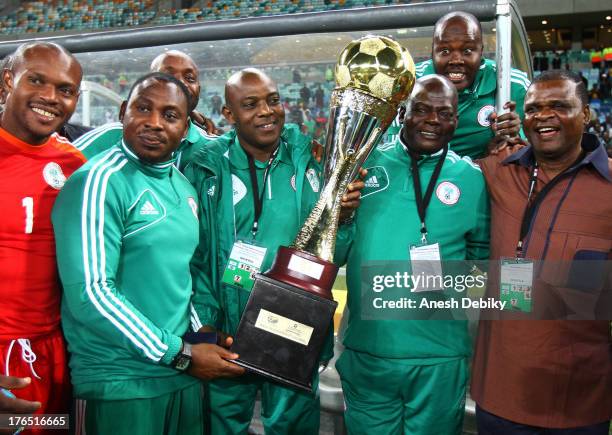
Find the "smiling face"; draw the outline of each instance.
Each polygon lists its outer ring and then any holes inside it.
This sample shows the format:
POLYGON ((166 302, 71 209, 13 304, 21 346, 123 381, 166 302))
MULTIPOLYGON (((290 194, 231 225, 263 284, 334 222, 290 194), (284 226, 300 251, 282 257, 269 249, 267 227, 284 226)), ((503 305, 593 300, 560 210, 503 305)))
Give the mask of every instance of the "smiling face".
POLYGON ((547 160, 556 160, 561 159, 565 156, 576 152, 580 147, 582 135, 590 117, 589 106, 582 103, 576 92, 576 83, 569 80, 560 79, 533 83, 526 94, 524 107, 525 111, 524 128, 529 141, 533 146, 536 157, 542 157, 547 160))
POLYGON ((199 70, 191 58, 186 54, 176 50, 172 50, 157 57, 152 63, 151 68, 151 72, 162 72, 173 76, 184 84, 190 92, 191 102, 190 112, 194 110, 198 103, 200 91, 199 70))
POLYGON ((443 77, 438 75, 432 75, 419 79, 416 83, 407 105, 403 123, 402 138, 405 144, 412 150, 420 154, 433 154, 446 146, 453 136, 457 122, 457 94, 451 83, 443 77))
POLYGON ((34 45, 25 49, 21 54, 17 54, 11 70, 5 69, 3 74, 6 96, 5 110, 2 115, 1 126, 18 138, 33 145, 42 144, 72 116, 77 104, 82 73, 81 67, 74 58, 53 46, 45 45, 34 45))
POLYGON ((238 137, 242 146, 246 148, 250 147, 266 151, 273 150, 278 145, 285 118, 285 113, 276 84, 266 75, 256 70, 246 70, 231 78, 226 85, 226 104, 223 109, 223 113, 229 123, 234 125, 238 137))
POLYGON ((170 160, 173 152, 178 148, 188 126, 188 104, 186 95, 176 84, 153 78, 142 82, 132 91, 130 99, 121 106, 120 118, 123 124, 123 136, 126 143, 141 160, 150 163, 160 163, 170 160))
POLYGON ((440 21, 435 27, 432 50, 432 57, 436 73, 446 76, 455 86, 458 92, 471 86, 479 69, 482 57, 483 45, 480 27, 477 21, 470 16, 454 15, 440 21))

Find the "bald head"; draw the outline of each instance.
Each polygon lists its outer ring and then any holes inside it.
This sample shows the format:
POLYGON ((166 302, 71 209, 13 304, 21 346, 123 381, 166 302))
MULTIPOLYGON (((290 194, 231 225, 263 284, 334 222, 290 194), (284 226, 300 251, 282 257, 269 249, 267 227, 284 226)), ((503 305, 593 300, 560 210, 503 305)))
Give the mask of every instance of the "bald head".
POLYGON ((232 74, 225 84, 225 99, 226 105, 229 104, 232 97, 238 89, 248 83, 259 82, 269 85, 275 88, 277 87, 276 83, 264 72, 256 68, 247 68, 232 74))
POLYGON ((482 40, 482 30, 480 22, 474 15, 464 12, 451 12, 441 17, 436 23, 434 29, 434 38, 442 38, 443 34, 451 28, 458 26, 466 29, 469 33, 482 40))
POLYGON ((416 81, 409 100, 408 99, 408 104, 414 103, 416 95, 430 94, 434 94, 438 97, 443 98, 448 100, 456 111, 458 102, 458 94, 455 87, 450 80, 441 75, 435 74, 422 77, 416 81))
POLYGON ((161 69, 173 64, 176 62, 182 62, 191 64, 191 66, 196 72, 200 72, 199 71, 193 60, 190 56, 183 52, 178 50, 169 50, 157 56, 152 62, 150 68, 151 72, 162 72, 161 69))
POLYGON ((191 57, 185 53, 177 50, 170 50, 157 56, 152 62, 150 68, 150 72, 162 72, 173 76, 184 84, 190 92, 192 103, 189 112, 193 111, 197 106, 199 98, 200 92, 199 69, 191 57))
POLYGON ((28 60, 41 55, 53 57, 56 68, 66 68, 78 71, 80 81, 82 77, 82 68, 75 56, 63 47, 57 44, 49 42, 36 42, 23 44, 18 47, 14 53, 9 56, 4 65, 4 68, 16 73, 24 64, 28 60))

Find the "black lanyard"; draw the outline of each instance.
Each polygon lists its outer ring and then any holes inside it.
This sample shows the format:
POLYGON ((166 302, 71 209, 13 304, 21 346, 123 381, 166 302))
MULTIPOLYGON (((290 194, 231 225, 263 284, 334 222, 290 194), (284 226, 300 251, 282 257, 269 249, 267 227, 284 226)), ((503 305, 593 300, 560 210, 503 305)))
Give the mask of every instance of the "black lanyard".
POLYGON ((442 154, 433 171, 424 196, 422 195, 422 191, 417 160, 417 156, 414 155, 409 151, 411 158, 411 171, 413 180, 417 209, 421 223, 421 242, 425 244, 427 240, 426 217, 427 208, 431 200, 434 188, 440 175, 443 164, 448 151, 448 145, 444 149, 442 154))
POLYGON ((259 195, 259 189, 254 158, 246 151, 249 167, 249 171, 252 187, 254 207, 254 220, 252 228, 252 234, 254 238, 258 230, 258 224, 263 208, 263 199, 265 192, 265 187, 271 166, 279 151, 280 144, 271 155, 264 172, 262 193, 259 195))
POLYGON ((547 193, 574 168, 584 159, 584 152, 581 152, 577 159, 569 167, 569 169, 555 176, 550 182, 546 184, 542 190, 533 201, 531 201, 537 180, 538 170, 538 165, 535 161, 530 179, 527 200, 521 224, 519 239, 517 243, 516 254, 516 258, 524 258, 523 247, 523 241, 527 235, 536 210, 538 206, 543 200, 547 193))
POLYGON ((535 210, 535 202, 531 204, 531 199, 534 191, 537 180, 538 170, 538 166, 537 162, 535 162, 531 175, 529 184, 527 200, 526 203, 520 230, 519 241, 518 239, 516 250, 516 258, 523 258, 523 241, 526 236, 527 235, 532 217, 535 210))

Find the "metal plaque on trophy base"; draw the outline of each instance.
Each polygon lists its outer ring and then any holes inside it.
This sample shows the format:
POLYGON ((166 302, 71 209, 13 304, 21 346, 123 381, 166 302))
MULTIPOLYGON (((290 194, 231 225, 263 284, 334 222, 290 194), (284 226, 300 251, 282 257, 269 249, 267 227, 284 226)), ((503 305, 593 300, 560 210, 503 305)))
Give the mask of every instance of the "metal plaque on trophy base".
POLYGON ((336 86, 331 97, 330 117, 327 130, 324 188, 319 199, 290 247, 279 247, 272 269, 257 277, 230 349, 240 355, 236 363, 273 380, 310 391, 313 377, 325 339, 331 326, 335 307, 331 291, 338 269, 333 260, 342 197, 368 156, 396 116, 399 104, 410 94, 415 78, 414 63, 408 51, 391 38, 380 36, 367 36, 349 44, 341 53, 336 69, 336 86))

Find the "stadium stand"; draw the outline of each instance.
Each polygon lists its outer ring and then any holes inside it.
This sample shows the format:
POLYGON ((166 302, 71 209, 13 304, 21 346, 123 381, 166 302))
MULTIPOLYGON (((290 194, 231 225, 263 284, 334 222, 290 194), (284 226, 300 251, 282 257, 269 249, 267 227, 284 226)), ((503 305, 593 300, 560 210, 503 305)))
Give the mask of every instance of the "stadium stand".
POLYGON ((23 2, 18 9, 0 18, 0 33, 7 35, 13 35, 31 33, 62 32, 80 30, 99 30, 118 27, 137 26, 151 23, 157 12, 154 1, 150 0, 138 1, 124 1, 92 0, 83 1, 67 0, 55 0, 53 1, 33 1, 23 2))
POLYGON ((322 11, 369 6, 380 6, 394 4, 417 3, 423 0, 210 0, 199 2, 200 6, 183 9, 158 9, 157 2, 150 0, 133 1, 85 0, 55 0, 46 2, 38 1, 24 1, 17 10, 0 17, 0 32, 5 35, 14 35, 30 33, 63 32, 82 30, 102 30, 112 28, 130 27, 146 25, 162 25, 191 23, 200 21, 229 19, 268 15, 275 15, 304 12, 322 11))

